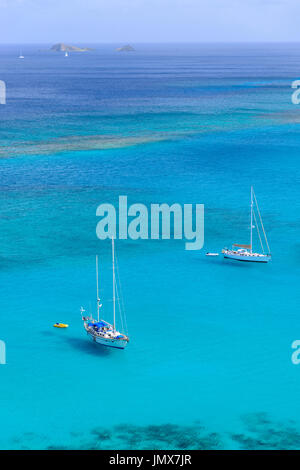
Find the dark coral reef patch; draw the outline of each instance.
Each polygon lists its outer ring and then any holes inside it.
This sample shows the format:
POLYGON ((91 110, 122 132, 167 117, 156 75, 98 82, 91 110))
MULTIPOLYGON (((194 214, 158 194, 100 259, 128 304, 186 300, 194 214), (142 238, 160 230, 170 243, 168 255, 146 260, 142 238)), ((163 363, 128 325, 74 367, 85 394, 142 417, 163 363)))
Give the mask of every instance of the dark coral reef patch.
POLYGON ((170 423, 155 425, 147 425, 121 424, 110 428, 104 427, 97 427, 86 433, 78 431, 70 433, 66 438, 65 442, 56 442, 44 436, 40 436, 33 433, 26 433, 18 436, 13 440, 12 447, 22 449, 46 448, 50 450, 62 449, 97 450, 145 450, 149 449, 158 450, 211 450, 230 449, 265 450, 287 450, 300 449, 300 426, 294 420, 278 421, 265 412, 257 412, 241 416, 241 432, 230 432, 221 434, 210 430, 197 421, 190 425, 182 425, 170 423))
MULTIPOLYGON (((141 426, 124 424, 108 429, 100 427, 92 430, 88 439, 85 435, 79 446, 73 448, 102 450, 107 449, 120 449, 124 450, 129 449, 156 449, 154 450, 167 449, 219 449, 223 447, 220 437, 217 433, 208 432, 204 427, 198 425, 192 426, 185 426, 173 424, 168 424, 141 426)), ((58 449, 62 446, 56 446, 50 445, 48 450, 58 449)))
POLYGON ((236 442, 240 448, 250 450, 291 450, 300 448, 300 431, 295 422, 291 420, 286 422, 272 421, 267 413, 261 412, 259 413, 243 415, 242 420, 246 430, 246 433, 236 434, 231 434, 232 440, 236 442))

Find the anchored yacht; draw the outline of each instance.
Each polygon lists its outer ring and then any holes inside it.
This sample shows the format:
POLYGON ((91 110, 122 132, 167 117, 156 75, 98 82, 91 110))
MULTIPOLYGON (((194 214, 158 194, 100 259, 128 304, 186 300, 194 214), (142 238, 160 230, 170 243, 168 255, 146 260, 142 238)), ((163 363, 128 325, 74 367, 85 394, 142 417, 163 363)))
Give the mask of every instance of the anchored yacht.
POLYGON ((114 240, 112 238, 112 255, 113 277, 113 323, 111 324, 104 320, 100 319, 100 310, 102 306, 99 295, 99 286, 98 279, 99 281, 98 268, 98 256, 96 256, 96 277, 97 299, 97 319, 93 318, 92 314, 86 317, 84 314, 85 310, 81 306, 81 314, 85 330, 89 338, 96 343, 105 346, 120 349, 124 349, 127 345, 129 341, 127 334, 121 333, 116 327, 116 291, 121 320, 123 328, 126 328, 126 321, 124 309, 121 306, 120 298, 116 281, 115 270, 115 263, 114 240))
POLYGON ((223 255, 224 253, 224 258, 248 262, 257 262, 266 263, 270 261, 271 257, 270 249, 262 220, 254 190, 251 185, 251 193, 250 216, 250 244, 233 244, 231 249, 226 248, 222 250, 223 255), (261 247, 261 252, 257 252, 253 251, 253 229, 256 227, 261 247), (265 246, 267 250, 267 254, 265 251, 265 246))

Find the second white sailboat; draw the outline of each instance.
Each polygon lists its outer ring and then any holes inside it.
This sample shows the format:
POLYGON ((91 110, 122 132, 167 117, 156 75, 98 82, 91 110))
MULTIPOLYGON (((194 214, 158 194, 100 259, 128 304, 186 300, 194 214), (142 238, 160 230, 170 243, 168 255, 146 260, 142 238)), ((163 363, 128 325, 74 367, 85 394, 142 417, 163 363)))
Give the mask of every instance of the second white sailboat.
POLYGON ((270 261, 271 257, 270 249, 262 220, 254 190, 251 185, 251 199, 250 222, 250 244, 233 244, 231 249, 226 248, 222 250, 225 258, 240 261, 251 262, 255 262, 266 263, 270 261), (261 247, 262 252, 261 253, 253 251, 253 229, 256 227, 261 247), (259 226, 260 225, 262 230, 263 236, 267 250, 266 254, 263 242, 259 226), (256 213, 254 207, 255 203, 256 213))

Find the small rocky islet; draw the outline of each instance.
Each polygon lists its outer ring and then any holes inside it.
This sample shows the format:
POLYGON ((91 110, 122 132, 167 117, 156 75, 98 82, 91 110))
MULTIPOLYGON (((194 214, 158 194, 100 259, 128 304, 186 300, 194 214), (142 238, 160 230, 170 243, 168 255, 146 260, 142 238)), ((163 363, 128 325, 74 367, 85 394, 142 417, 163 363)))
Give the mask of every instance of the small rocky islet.
POLYGON ((126 45, 125 45, 121 47, 116 48, 115 50, 118 52, 132 52, 136 50, 130 45, 128 44, 126 45))
POLYGON ((51 51, 60 52, 83 52, 92 51, 93 49, 85 47, 79 47, 62 43, 55 43, 50 49, 51 51))

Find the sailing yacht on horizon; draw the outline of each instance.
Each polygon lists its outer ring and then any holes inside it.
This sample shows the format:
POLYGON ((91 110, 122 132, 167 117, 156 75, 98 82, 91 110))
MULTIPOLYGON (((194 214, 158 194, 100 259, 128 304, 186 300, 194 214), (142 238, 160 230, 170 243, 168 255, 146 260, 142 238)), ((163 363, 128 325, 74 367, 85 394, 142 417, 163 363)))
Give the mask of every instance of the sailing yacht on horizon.
POLYGON ((222 250, 225 258, 241 261, 250 262, 257 262, 266 263, 270 261, 271 257, 270 249, 258 205, 254 190, 251 185, 251 189, 250 218, 250 244, 233 244, 231 249, 226 248, 222 250), (261 247, 262 253, 254 252, 253 249, 253 229, 256 227, 261 247), (255 207, 256 208, 266 247, 268 251, 267 254, 265 253, 264 246, 261 235, 258 222, 255 211, 255 207), (255 225, 252 225, 254 221, 255 225))
POLYGON ((117 297, 119 308, 122 324, 122 326, 126 328, 125 312, 122 313, 121 305, 119 301, 119 297, 115 273, 115 259, 114 240, 112 237, 112 248, 113 286, 113 325, 104 320, 100 319, 100 310, 102 305, 100 302, 99 289, 98 257, 96 254, 96 281, 97 303, 97 319, 93 318, 92 313, 87 318, 83 315, 85 311, 83 307, 80 309, 85 330, 86 330, 87 334, 92 341, 105 346, 120 349, 124 349, 129 341, 129 338, 126 334, 122 333, 116 329, 116 290, 117 292, 117 297), (124 326, 123 325, 123 315, 124 317, 124 326))

